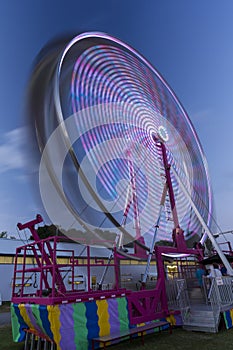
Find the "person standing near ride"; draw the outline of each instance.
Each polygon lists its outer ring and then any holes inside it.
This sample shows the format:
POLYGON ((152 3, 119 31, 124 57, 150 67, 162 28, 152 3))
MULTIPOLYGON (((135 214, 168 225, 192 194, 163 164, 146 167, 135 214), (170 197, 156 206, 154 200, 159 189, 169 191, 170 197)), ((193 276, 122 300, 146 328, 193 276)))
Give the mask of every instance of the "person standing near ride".
POLYGON ((219 268, 219 266, 217 263, 213 263, 212 268, 210 266, 210 272, 207 277, 209 278, 211 282, 209 287, 208 296, 208 300, 210 300, 210 295, 212 290, 214 289, 215 291, 214 293, 216 298, 217 298, 219 303, 221 303, 222 299, 223 295, 224 297, 223 291, 224 293, 223 286, 222 273, 219 268), (216 284, 213 283, 215 279, 216 283, 216 284), (213 285, 213 289, 212 287, 213 285))
POLYGON ((200 264, 196 271, 196 277, 198 281, 198 284, 201 289, 203 288, 203 276, 207 275, 206 274, 206 272, 201 264, 200 264))
POLYGON ((208 273, 208 277, 222 277, 222 274, 217 263, 213 263, 213 269, 211 269, 209 275, 208 273))
POLYGON ((225 266, 223 264, 220 269, 220 270, 222 274, 222 276, 227 276, 227 270, 225 266))

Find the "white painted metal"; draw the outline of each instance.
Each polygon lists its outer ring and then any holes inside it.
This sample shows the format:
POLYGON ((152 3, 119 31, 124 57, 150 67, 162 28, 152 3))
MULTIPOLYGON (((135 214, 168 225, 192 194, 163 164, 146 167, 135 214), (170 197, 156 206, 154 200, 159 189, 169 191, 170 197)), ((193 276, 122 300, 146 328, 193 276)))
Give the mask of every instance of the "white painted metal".
POLYGON ((173 173, 181 188, 186 198, 190 203, 201 224, 205 231, 205 232, 216 250, 219 255, 219 256, 227 270, 228 275, 233 276, 233 270, 230 264, 219 246, 217 242, 206 223, 205 222, 196 206, 187 190, 183 184, 176 171, 173 166, 172 169, 173 173))

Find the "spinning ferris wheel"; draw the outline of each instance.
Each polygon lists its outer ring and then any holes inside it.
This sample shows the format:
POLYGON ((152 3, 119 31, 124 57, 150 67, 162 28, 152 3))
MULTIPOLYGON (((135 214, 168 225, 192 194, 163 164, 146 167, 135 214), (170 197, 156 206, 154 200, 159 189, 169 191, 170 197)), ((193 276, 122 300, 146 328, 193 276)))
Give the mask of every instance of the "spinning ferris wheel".
POLYGON ((55 46, 46 53, 46 58, 37 64, 31 86, 31 102, 35 117, 35 126, 38 142, 42 155, 40 170, 40 189, 44 206, 52 222, 59 225, 69 237, 83 243, 88 235, 90 243, 102 245, 106 238, 101 232, 120 233, 124 244, 142 237, 149 240, 172 240, 172 231, 177 228, 182 228, 186 242, 191 245, 195 241, 204 242, 207 236, 202 232, 211 232, 214 226, 214 205, 207 164, 199 139, 186 112, 170 87, 162 77, 145 58, 128 45, 109 35, 95 32, 78 35, 67 44, 55 46))
MULTIPOLYGON (((121 331, 127 336, 141 324, 146 324, 141 332, 155 327, 156 321, 170 317, 180 312, 184 326, 187 314, 190 326, 191 305, 187 292, 187 286, 197 261, 203 262, 204 254, 202 244, 209 238, 226 268, 229 275, 233 277, 233 270, 214 238, 215 227, 213 199, 206 160, 199 140, 190 119, 174 93, 163 78, 146 59, 125 43, 104 33, 91 32, 81 34, 72 39, 51 43, 39 55, 30 80, 28 103, 36 139, 40 152, 39 182, 41 196, 45 210, 51 220, 67 237, 83 245, 67 245, 62 250, 61 237, 55 236, 41 240, 35 226, 44 221, 39 213, 34 220, 18 225, 19 230, 29 229, 34 241, 16 250, 12 295, 13 315, 12 319, 16 338, 21 341, 27 332, 25 347, 28 343, 28 334, 32 333, 32 346, 37 335, 39 339, 48 339, 60 349, 88 348, 95 339, 120 339, 121 331), (167 254, 176 265, 179 278, 169 279, 166 258, 167 254), (30 292, 25 288, 34 273, 36 282, 30 292), (162 240, 171 241, 171 245, 156 243, 162 240), (33 255, 33 265, 26 258, 33 255), (191 268, 187 256, 194 262, 191 268), (64 333, 64 326, 68 321, 69 326, 64 333)), ((214 280, 208 293, 213 310, 213 302, 220 309, 220 292, 217 284, 214 280)), ((217 330, 218 323, 214 323, 210 328, 217 330)))

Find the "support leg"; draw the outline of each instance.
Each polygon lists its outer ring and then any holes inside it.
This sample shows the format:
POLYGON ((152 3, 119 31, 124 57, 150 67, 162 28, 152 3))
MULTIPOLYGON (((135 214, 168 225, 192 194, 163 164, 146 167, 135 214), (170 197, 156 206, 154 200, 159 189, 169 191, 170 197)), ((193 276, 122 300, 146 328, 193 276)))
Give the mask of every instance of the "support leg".
POLYGON ((35 336, 33 333, 31 336, 31 343, 30 350, 34 350, 35 342, 35 336))
POLYGON ((37 346, 36 350, 41 350, 41 339, 42 338, 38 337, 37 346))
POLYGON ((26 336, 24 344, 24 350, 28 350, 29 340, 29 334, 30 333, 26 332, 26 336))

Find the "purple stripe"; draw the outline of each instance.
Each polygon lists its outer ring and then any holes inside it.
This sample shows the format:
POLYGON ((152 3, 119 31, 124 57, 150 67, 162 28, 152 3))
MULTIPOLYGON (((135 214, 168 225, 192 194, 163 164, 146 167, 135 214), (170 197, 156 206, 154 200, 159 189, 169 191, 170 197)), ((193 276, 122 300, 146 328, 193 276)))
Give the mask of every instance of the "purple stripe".
POLYGON ((31 305, 25 305, 25 308, 28 316, 35 330, 36 330, 40 333, 44 333, 44 329, 43 331, 38 324, 37 324, 35 315, 33 313, 31 305))
POLYGON ((108 307, 109 317, 110 329, 110 333, 112 333, 120 331, 120 323, 118 309, 118 304, 117 299, 108 299, 108 307))
POLYGON ((75 339, 74 324, 74 320, 73 309, 72 304, 62 304, 64 305, 60 305, 60 324, 61 324, 60 328, 60 332, 61 336, 60 345, 61 349, 76 349, 75 339))

